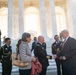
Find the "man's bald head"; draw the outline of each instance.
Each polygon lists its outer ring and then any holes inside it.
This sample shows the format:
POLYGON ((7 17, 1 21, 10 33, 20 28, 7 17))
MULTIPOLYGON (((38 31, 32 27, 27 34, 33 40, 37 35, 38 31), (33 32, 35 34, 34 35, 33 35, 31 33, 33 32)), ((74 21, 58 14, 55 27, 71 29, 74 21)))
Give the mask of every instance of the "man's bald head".
POLYGON ((42 36, 38 36, 38 42, 43 43, 44 43, 44 37, 42 36))
POLYGON ((63 30, 62 32, 61 30, 61 35, 64 39, 68 37, 69 35, 69 34, 68 30, 63 30))

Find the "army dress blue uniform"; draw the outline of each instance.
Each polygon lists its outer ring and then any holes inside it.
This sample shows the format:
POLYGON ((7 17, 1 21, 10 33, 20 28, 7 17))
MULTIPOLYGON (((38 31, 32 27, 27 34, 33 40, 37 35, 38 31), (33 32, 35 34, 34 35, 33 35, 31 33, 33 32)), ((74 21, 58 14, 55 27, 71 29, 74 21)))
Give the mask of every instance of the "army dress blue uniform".
POLYGON ((11 75, 12 65, 12 57, 11 59, 12 51, 11 46, 9 46, 5 44, 5 45, 1 47, 1 54, 0 55, 2 59, 2 75, 11 75))
MULTIPOLYGON (((60 41, 56 42, 56 40, 52 45, 52 52, 53 56, 55 54, 57 54, 61 51, 62 47, 62 42, 60 41)), ((60 65, 62 66, 62 61, 57 58, 55 60, 57 68, 57 74, 59 75, 63 75, 61 74, 60 65)))
POLYGON ((48 60, 46 56, 47 56, 47 53, 45 49, 45 45, 41 44, 38 42, 34 51, 35 56, 37 57, 42 66, 42 72, 38 75, 46 75, 46 71, 48 66, 49 66, 48 60))

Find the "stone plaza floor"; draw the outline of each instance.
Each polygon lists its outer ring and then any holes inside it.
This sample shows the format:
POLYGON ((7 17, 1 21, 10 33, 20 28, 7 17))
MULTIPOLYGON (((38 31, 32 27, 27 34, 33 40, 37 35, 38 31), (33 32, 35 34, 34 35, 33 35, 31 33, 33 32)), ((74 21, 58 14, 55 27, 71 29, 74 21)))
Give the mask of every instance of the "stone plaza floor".
MULTIPOLYGON (((57 75, 57 73, 55 72, 47 72, 47 74, 45 75, 57 75)), ((19 75, 19 73, 17 71, 16 73, 12 73, 11 75, 19 75)), ((0 74, 1 75, 1 72, 0 74)))
MULTIPOLYGON (((45 75, 57 75, 56 70, 56 65, 54 60, 52 59, 53 60, 49 60, 49 65, 47 69, 47 74, 45 75)), ((19 68, 15 66, 13 66, 12 72, 14 72, 10 75, 19 75, 19 71, 18 73, 19 68)), ((2 73, 1 68, 1 63, 0 66, 0 75, 1 75, 1 71, 2 73)))

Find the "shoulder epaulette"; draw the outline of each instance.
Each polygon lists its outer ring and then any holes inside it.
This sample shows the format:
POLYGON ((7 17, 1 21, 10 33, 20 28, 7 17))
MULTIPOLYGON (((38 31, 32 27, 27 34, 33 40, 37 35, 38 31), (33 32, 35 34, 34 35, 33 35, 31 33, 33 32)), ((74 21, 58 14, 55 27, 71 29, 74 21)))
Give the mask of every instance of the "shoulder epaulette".
POLYGON ((1 47, 3 51, 3 54, 8 55, 10 53, 5 53, 4 50, 4 46, 1 47))
POLYGON ((4 46, 1 46, 2 49, 4 49, 4 46))

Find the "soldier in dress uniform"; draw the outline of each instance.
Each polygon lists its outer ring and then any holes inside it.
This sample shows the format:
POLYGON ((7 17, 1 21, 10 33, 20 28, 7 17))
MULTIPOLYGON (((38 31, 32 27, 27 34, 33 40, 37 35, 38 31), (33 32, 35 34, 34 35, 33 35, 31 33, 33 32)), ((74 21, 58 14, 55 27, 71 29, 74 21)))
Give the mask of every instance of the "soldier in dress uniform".
MULTIPOLYGON (((61 51, 62 43, 59 39, 59 36, 57 35, 54 36, 55 41, 52 45, 52 53, 54 56, 60 52, 61 51)), ((57 68, 57 73, 58 75, 62 75, 61 72, 60 67, 61 63, 61 59, 60 61, 57 57, 55 60, 57 68)))
POLYGON ((12 52, 11 45, 10 47, 11 42, 10 38, 6 38, 5 41, 5 45, 1 47, 1 51, 0 49, 1 55, 0 55, 2 59, 2 75, 11 75, 12 65, 12 59, 11 54, 12 56, 12 52))
POLYGON ((43 44, 44 42, 44 37, 43 36, 39 36, 38 38, 38 42, 34 51, 35 56, 37 57, 42 66, 42 70, 40 74, 38 75, 46 75, 46 71, 48 66, 49 66, 48 59, 50 59, 51 56, 47 55, 46 48, 45 50, 45 45, 43 44))

